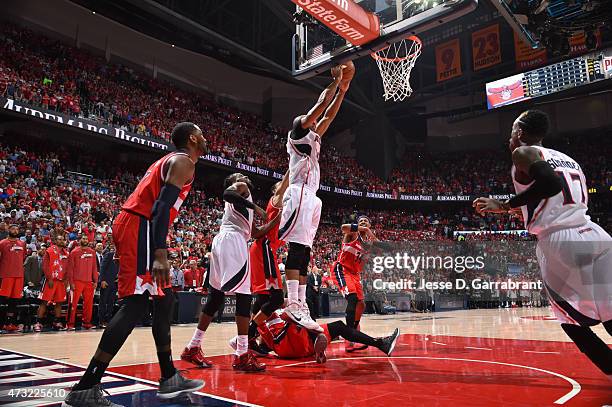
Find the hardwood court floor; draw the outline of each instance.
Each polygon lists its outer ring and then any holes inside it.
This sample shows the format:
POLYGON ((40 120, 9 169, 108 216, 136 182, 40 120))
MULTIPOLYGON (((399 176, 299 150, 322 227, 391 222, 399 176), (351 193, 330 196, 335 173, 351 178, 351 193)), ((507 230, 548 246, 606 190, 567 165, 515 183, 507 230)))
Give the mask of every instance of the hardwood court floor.
MULTIPOLYGON (((547 406, 551 405, 590 406, 612 405, 612 383, 592 365, 569 341, 547 308, 522 308, 518 309, 466 310, 425 314, 405 313, 389 316, 365 316, 361 329, 373 336, 383 336, 399 326, 403 334, 392 357, 388 358, 374 349, 346 355, 342 343, 330 344, 327 365, 319 366, 308 360, 286 361, 267 359, 268 371, 261 375, 236 374, 232 371, 227 340, 236 333, 232 323, 213 324, 205 337, 205 351, 215 362, 213 369, 195 369, 179 360, 177 368, 188 369, 187 376, 203 378, 207 383, 204 392, 188 402, 173 405, 232 405, 249 403, 259 405, 299 405, 386 406, 390 405, 467 406, 547 406)), ((30 354, 50 359, 57 364, 86 365, 97 346, 101 331, 0 336, 0 388, 4 386, 3 377, 50 362, 36 362, 30 354)), ((153 343, 149 328, 137 328, 111 365, 110 371, 126 376, 108 375, 108 387, 114 395, 113 400, 128 405, 157 405, 151 384, 159 377, 153 343), (139 378, 131 384, 122 383, 127 377, 139 378)), ((173 352, 176 359, 193 333, 194 325, 173 327, 173 352)), ((57 385, 70 386, 74 381, 77 367, 70 366, 55 372, 57 385)), ((596 327, 595 332, 610 345, 612 338, 601 327, 596 327)))

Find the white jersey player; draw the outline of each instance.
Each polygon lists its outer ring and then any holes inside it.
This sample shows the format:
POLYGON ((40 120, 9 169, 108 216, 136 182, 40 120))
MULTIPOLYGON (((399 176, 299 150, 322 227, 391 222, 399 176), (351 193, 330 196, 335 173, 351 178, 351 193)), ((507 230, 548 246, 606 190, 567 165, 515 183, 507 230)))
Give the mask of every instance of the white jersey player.
POLYGON ((543 147, 541 143, 549 128, 549 121, 546 113, 536 110, 530 110, 521 114, 514 123, 510 142, 513 164, 511 174, 517 195, 504 203, 491 198, 478 198, 473 203, 478 213, 492 212, 499 213, 512 211, 520 207, 526 229, 539 238, 536 252, 546 290, 553 310, 563 329, 582 351, 606 374, 612 377, 612 351, 589 327, 602 323, 607 331, 612 335, 612 239, 608 233, 592 221, 587 214, 588 194, 585 176, 579 164, 566 154, 543 147))
POLYGON ((225 178, 223 198, 225 202, 224 213, 219 232, 214 238, 211 247, 209 282, 210 288, 206 304, 203 308, 197 328, 192 339, 181 355, 181 359, 195 364, 201 367, 210 367, 212 362, 204 357, 201 347, 202 338, 214 315, 224 303, 225 293, 233 293, 236 297, 236 321, 238 333, 238 346, 234 358, 233 369, 252 373, 265 370, 265 365, 258 362, 252 352, 248 352, 248 330, 251 305, 250 276, 248 241, 251 237, 258 238, 268 233, 280 221, 280 215, 262 227, 255 226, 253 220, 254 213, 266 220, 267 215, 263 209, 253 203, 251 193, 252 185, 250 179, 238 172, 225 178))
POLYGON ((279 230, 279 239, 290 243, 286 265, 286 272, 288 296, 287 313, 295 322, 309 329, 322 331, 321 327, 311 319, 306 300, 306 281, 311 249, 319 223, 322 204, 316 193, 319 188, 320 175, 319 158, 322 137, 337 114, 354 72, 354 67, 351 62, 346 65, 334 67, 331 72, 333 81, 321 94, 315 106, 306 114, 297 117, 288 136, 287 149, 289 156, 289 185, 284 195, 282 215, 279 230), (347 80, 341 80, 346 73, 347 80))

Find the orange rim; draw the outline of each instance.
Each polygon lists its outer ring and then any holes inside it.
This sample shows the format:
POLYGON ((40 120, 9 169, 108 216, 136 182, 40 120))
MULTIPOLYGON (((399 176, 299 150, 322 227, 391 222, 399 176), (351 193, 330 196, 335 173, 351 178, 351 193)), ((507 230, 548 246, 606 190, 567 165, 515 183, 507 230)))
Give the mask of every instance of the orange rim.
POLYGON ((398 62, 414 57, 419 51, 422 46, 422 41, 416 36, 410 35, 403 40, 410 40, 420 45, 419 49, 411 54, 404 57, 388 58, 379 56, 377 53, 390 47, 392 44, 378 51, 374 52, 370 54, 373 59, 382 61, 387 62, 398 62))

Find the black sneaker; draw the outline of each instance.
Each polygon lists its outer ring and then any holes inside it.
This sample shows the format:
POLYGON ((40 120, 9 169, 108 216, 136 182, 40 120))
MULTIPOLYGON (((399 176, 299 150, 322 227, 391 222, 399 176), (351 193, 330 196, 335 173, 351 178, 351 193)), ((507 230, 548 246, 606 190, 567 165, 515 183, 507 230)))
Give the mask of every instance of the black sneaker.
POLYGON ((182 394, 196 391, 202 388, 206 383, 202 380, 193 380, 184 378, 177 370, 176 373, 171 377, 165 380, 160 379, 160 383, 157 396, 163 399, 167 399, 174 398, 182 394))
POLYGON ((104 397, 104 393, 110 395, 107 391, 102 388, 100 384, 99 384, 89 389, 81 390, 71 390, 62 404, 62 407, 74 406, 75 407, 125 407, 114 403, 104 397))
POLYGON ((392 335, 382 338, 382 345, 378 348, 389 357, 391 355, 395 347, 398 338, 400 334, 400 332, 399 328, 396 328, 392 335))

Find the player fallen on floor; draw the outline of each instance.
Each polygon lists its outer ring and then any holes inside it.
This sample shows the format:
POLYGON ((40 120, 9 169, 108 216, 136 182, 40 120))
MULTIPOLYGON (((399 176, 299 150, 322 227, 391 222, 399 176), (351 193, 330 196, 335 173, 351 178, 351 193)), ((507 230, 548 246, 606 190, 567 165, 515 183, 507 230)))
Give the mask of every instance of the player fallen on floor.
MULTIPOLYGON (((280 359, 294 359, 314 356, 317 363, 325 363, 327 359, 325 351, 330 342, 341 337, 354 343, 375 347, 388 356, 392 354, 400 333, 397 327, 391 335, 385 337, 375 338, 353 328, 348 327, 344 322, 340 320, 321 325, 322 333, 307 329, 293 321, 283 309, 273 313, 266 323, 258 327, 261 340, 261 347, 266 350, 254 350, 264 354, 268 349, 275 352, 280 359)), ((230 346, 235 349, 237 345, 237 337, 230 339, 230 346)))

